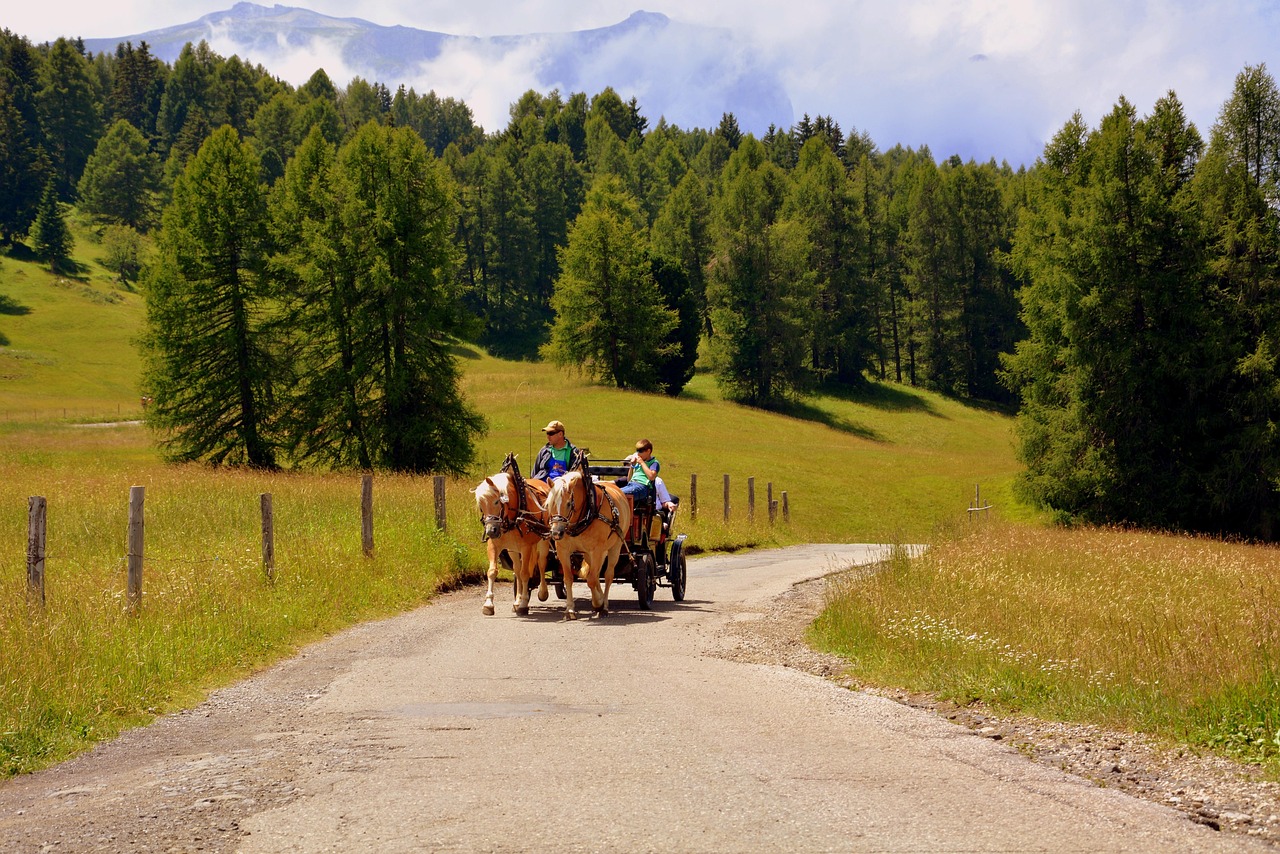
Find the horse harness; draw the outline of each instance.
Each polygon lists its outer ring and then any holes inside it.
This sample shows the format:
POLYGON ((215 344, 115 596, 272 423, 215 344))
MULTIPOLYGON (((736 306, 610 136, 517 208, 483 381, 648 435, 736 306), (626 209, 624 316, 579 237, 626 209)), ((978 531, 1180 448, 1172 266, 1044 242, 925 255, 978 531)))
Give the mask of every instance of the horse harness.
MULTIPOLYGON (((505 513, 501 515, 480 515, 486 530, 491 522, 496 522, 500 536, 514 529, 524 532, 530 532, 542 537, 546 536, 547 526, 538 518, 539 514, 528 511, 527 483, 520 473, 514 454, 509 453, 504 462, 501 471, 510 474, 516 494, 517 505, 513 517, 508 517, 505 513)), ((482 543, 490 538, 485 533, 482 537, 482 543)))
MULTIPOLYGON (((566 536, 577 537, 598 519, 605 521, 600 514, 596 489, 600 489, 611 510, 611 518, 608 522, 611 532, 616 534, 626 547, 626 537, 620 526, 620 509, 607 490, 593 482, 590 476, 586 456, 579 451, 575 455, 576 467, 580 469, 584 487, 586 507, 580 519, 564 532, 566 536)), ((573 495, 570 491, 568 514, 572 516, 575 506, 573 495)), ((551 517, 550 521, 564 521, 567 525, 569 517, 557 515, 551 517)))

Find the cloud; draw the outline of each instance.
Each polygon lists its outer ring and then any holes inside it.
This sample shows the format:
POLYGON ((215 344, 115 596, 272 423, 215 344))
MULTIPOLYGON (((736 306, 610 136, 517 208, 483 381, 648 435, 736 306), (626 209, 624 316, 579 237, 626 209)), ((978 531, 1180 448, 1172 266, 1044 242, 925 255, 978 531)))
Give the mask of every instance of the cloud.
MULTIPOLYGON (((696 4, 662 0, 532 0, 520 3, 497 0, 281 0, 331 15, 466 35, 555 33, 617 24, 638 8, 664 13, 677 21, 733 29, 745 57, 782 74, 796 113, 830 114, 846 128, 867 129, 881 146, 928 143, 935 154, 1032 162, 1046 141, 1078 108, 1092 125, 1124 94, 1144 113, 1168 89, 1176 90, 1191 118, 1207 133, 1243 65, 1267 62, 1273 74, 1280 71, 1280 5, 1268 0, 901 0, 703 0, 696 4)), ((6 10, 5 26, 41 41, 59 35, 69 22, 85 36, 133 34, 194 19, 214 9, 230 7, 230 0, 142 0, 119 6, 81 0, 47 0, 6 10)), ((505 123, 507 103, 542 78, 519 78, 522 73, 545 71, 532 56, 485 57, 461 51, 452 68, 434 61, 413 84, 467 99, 484 124, 505 123), (475 79, 463 79, 462 69, 475 71, 475 79), (446 93, 441 80, 458 89, 446 93)), ((323 65, 337 83, 354 74, 335 45, 311 44, 305 50, 255 58, 281 76, 296 79, 323 65)), ((637 83, 637 98, 673 82, 656 74, 637 83)), ((683 83, 693 113, 701 80, 683 83)), ((603 75, 611 72, 607 57, 582 72, 603 75)), ((676 73, 678 57, 661 53, 664 69, 676 73)))
POLYGON ((544 40, 533 39, 513 49, 503 50, 488 42, 451 42, 436 59, 419 64, 406 84, 413 85, 420 94, 429 90, 464 101, 469 107, 476 122, 490 132, 500 130, 507 125, 511 106, 527 89, 534 88, 539 66, 545 54, 544 40))

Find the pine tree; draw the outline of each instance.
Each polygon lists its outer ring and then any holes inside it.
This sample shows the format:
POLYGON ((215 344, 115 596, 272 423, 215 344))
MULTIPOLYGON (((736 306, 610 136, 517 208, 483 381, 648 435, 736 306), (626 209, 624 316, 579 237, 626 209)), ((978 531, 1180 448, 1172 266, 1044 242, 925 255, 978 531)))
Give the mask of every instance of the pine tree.
POLYGON ((787 176, 767 159, 763 145, 748 135, 731 157, 724 171, 724 184, 715 215, 715 256, 711 263, 708 293, 713 333, 711 343, 718 383, 729 398, 757 406, 778 406, 804 390, 811 380, 808 361, 813 286, 807 263, 810 248, 803 224, 782 216, 783 203, 790 191, 787 176))
POLYGON ((544 355, 560 367, 576 367, 591 377, 626 389, 653 390, 659 387, 658 364, 669 352, 666 339, 678 322, 674 313, 667 308, 652 275, 639 205, 615 176, 602 176, 591 189, 586 204, 572 226, 560 260, 561 271, 552 300, 555 317, 549 342, 543 349, 544 355))
POLYGON ((163 75, 167 70, 160 61, 151 55, 149 45, 143 40, 136 49, 130 41, 117 46, 114 76, 109 103, 112 117, 127 121, 149 138, 155 134, 157 117, 160 107, 160 99, 163 92, 163 75))
POLYGON ((69 267, 72 245, 72 239, 65 220, 65 216, 58 194, 55 179, 50 179, 45 188, 31 232, 33 248, 37 256, 47 262, 54 271, 64 270, 69 267))
POLYGON ((35 94, 39 87, 39 61, 37 53, 28 40, 5 29, 0 29, 0 157, 0 241, 5 243, 26 234, 35 217, 47 181, 54 174, 39 121, 35 94))
POLYGON ((41 124, 48 145, 60 195, 65 199, 69 199, 101 131, 101 118, 86 59, 68 40, 59 38, 53 45, 41 71, 41 87, 35 96, 41 124))
POLYGON ((147 330, 143 340, 147 365, 144 387, 155 402, 147 410, 148 422, 163 435, 161 443, 170 459, 269 468, 276 466, 276 440, 272 421, 276 354, 263 332, 270 314, 270 283, 266 275, 267 249, 267 213, 255 154, 231 127, 220 128, 204 143, 178 179, 157 240, 158 256, 146 279, 147 330))
POLYGON ((145 233, 154 221, 157 197, 161 188, 160 164, 140 131, 128 121, 120 118, 103 137, 87 162, 78 187, 82 209, 107 221, 126 225, 145 233))

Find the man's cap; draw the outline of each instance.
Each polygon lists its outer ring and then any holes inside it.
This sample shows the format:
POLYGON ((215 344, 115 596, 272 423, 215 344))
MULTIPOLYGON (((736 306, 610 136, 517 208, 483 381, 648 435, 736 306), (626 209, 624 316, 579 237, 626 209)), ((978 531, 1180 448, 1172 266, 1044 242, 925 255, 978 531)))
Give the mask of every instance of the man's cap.
POLYGON ((564 432, 565 428, 564 424, 557 420, 552 420, 543 429, 543 433, 550 434, 558 432, 564 432))

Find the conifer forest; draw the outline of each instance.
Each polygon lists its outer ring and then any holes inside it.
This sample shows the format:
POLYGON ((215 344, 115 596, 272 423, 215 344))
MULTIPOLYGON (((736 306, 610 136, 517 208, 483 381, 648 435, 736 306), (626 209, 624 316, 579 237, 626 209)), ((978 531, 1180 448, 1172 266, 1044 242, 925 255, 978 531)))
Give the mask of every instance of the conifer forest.
POLYGON ((1211 128, 1194 127, 1173 91, 1150 105, 1118 100, 1096 123, 1070 115, 1034 164, 980 163, 870 137, 832 116, 809 117, 755 137, 726 112, 716 128, 678 128, 608 88, 596 93, 525 92, 502 129, 479 128, 465 102, 385 81, 332 81, 322 69, 296 88, 262 68, 190 43, 172 66, 152 56, 145 42, 91 55, 74 39, 38 45, 0 30, 0 251, 22 244, 45 264, 75 272, 66 222, 70 209, 93 223, 126 283, 146 296, 143 389, 170 458, 267 467, 295 464, 466 473, 485 419, 460 395, 453 343, 469 340, 506 359, 545 359, 622 389, 678 395, 698 369, 712 372, 727 399, 780 410, 816 391, 856 394, 869 383, 903 383, 1015 411, 1024 496, 1070 519, 1275 539, 1280 533, 1280 91, 1265 66, 1243 67, 1211 128))

